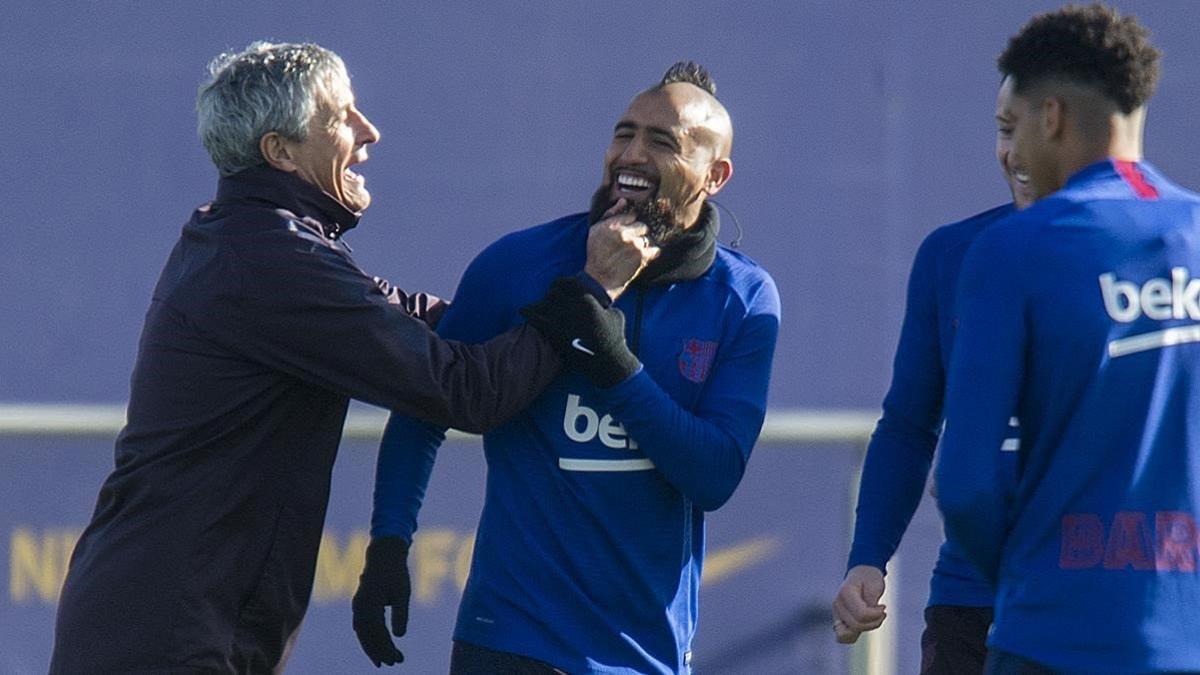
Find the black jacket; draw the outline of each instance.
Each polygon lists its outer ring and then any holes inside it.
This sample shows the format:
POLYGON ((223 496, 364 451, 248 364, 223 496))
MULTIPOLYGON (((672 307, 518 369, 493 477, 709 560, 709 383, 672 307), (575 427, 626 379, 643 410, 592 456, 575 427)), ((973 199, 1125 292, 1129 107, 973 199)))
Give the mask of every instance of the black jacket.
POLYGON ((560 360, 537 331, 525 326, 478 346, 443 341, 425 323, 440 307, 425 296, 409 296, 357 268, 340 237, 358 218, 320 190, 289 174, 259 167, 220 180, 216 201, 195 211, 161 274, 146 319, 131 384, 128 423, 116 441, 115 469, 103 485, 93 517, 75 548, 58 610, 52 673, 171 672, 172 668, 227 672, 268 672, 281 668, 308 602, 329 493, 330 477, 350 397, 441 424, 478 432, 493 428, 526 406, 560 369, 560 360))

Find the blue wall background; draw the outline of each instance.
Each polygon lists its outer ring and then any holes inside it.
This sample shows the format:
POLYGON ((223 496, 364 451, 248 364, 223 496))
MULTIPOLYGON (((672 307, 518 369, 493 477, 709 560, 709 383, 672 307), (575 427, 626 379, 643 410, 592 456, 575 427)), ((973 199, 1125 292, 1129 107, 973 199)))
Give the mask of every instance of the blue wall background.
MULTIPOLYGON (((743 248, 772 271, 783 293, 785 313, 771 399, 775 406, 876 406, 886 385, 910 258, 926 231, 1007 199, 993 158, 995 58, 1009 35, 1046 2, 632 2, 416 3, 66 2, 6 1, 0 28, 0 90, 6 92, 0 131, 0 224, 10 251, 0 268, 1 400, 123 401, 143 312, 162 261, 191 209, 211 197, 216 175, 194 133, 193 95, 210 57, 260 38, 318 41, 346 58, 362 108, 383 132, 363 170, 376 200, 351 242, 363 267, 407 287, 450 295, 460 272, 481 247, 502 233, 582 209, 599 180, 601 158, 614 122, 631 97, 678 57, 708 64, 735 122, 735 177, 721 197, 747 228, 743 248)), ((1165 74, 1150 115, 1147 155, 1185 185, 1200 185, 1194 124, 1200 65, 1193 31, 1200 25, 1200 4, 1167 1, 1121 3, 1151 26, 1165 54, 1165 74)))
MULTIPOLYGON (((216 174, 194 134, 193 95, 210 57, 261 38, 316 41, 342 54, 351 72, 361 108, 383 132, 364 167, 375 202, 351 240, 362 267, 406 287, 450 296, 461 271, 479 249, 505 232, 583 209, 600 176, 600 161, 614 122, 630 98, 677 58, 694 58, 710 67, 735 124, 735 177, 720 197, 746 228, 742 248, 772 271, 782 292, 785 311, 771 394, 772 407, 877 407, 888 381, 909 263, 927 231, 1008 199, 993 157, 995 56, 1029 15, 1058 3, 1023 0, 995 3, 870 1, 860 2, 446 2, 40 2, 7 0, 0 12, 0 228, 7 246, 0 274, 0 401, 123 403, 143 313, 159 269, 190 210, 212 196, 216 174)), ((745 607, 777 594, 826 601, 836 587, 846 528, 843 465, 795 459, 779 480, 748 481, 738 498, 756 506, 717 514, 712 528, 742 529, 728 541, 743 541, 756 515, 776 502, 791 505, 773 527, 825 556, 820 563, 796 557, 738 591, 743 604, 703 614, 701 638, 744 619, 745 607)), ((111 457, 108 442, 62 443, 16 439, 0 444, 0 535, 11 541, 17 527, 81 527, 111 457)), ((1150 112, 1147 156, 1184 186, 1200 187, 1195 118, 1200 87, 1200 4, 1184 0, 1116 3, 1149 24, 1164 55, 1164 76, 1150 112)), ((371 447, 344 452, 330 520, 344 537, 364 522, 371 447)), ((0 596, 0 653, 32 655, 33 661, 0 662, 0 671, 36 670, 49 642, 47 623, 19 612, 0 596)), ((915 526, 903 604, 909 624, 918 624, 926 566, 937 538, 936 520, 926 512, 915 526)), ((347 622, 312 619, 303 636, 295 671, 330 672, 302 659, 305 649, 354 647, 347 622)), ((780 657, 815 673, 844 667, 844 651, 823 660, 821 641, 780 657)), ((905 635, 904 663, 911 665, 913 636, 905 635)), ((444 515, 469 530, 470 517, 444 515)), ((781 460, 759 453, 763 468, 781 460)), ((444 518, 432 504, 428 523, 444 518)), ((785 619, 783 609, 760 621, 785 619)))

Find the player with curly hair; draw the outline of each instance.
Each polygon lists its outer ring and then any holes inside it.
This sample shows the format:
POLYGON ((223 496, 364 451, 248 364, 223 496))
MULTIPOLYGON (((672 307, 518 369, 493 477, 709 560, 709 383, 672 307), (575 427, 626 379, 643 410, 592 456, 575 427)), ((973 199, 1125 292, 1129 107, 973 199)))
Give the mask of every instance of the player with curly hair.
POLYGON ((997 122, 1013 135, 1013 163, 1028 175, 1037 203, 979 235, 963 262, 957 304, 959 323, 948 378, 946 428, 935 477, 947 535, 997 588, 988 660, 988 673, 1127 673, 1200 671, 1195 608, 1200 598, 1197 523, 1200 512, 1200 277, 1200 196, 1177 187, 1141 158, 1146 105, 1159 75, 1159 55, 1143 26, 1109 8, 1093 5, 1060 9, 1033 18, 1009 43, 997 65, 1015 94, 997 122), (1016 491, 1005 490, 997 451, 1014 411, 1022 422, 1016 491))

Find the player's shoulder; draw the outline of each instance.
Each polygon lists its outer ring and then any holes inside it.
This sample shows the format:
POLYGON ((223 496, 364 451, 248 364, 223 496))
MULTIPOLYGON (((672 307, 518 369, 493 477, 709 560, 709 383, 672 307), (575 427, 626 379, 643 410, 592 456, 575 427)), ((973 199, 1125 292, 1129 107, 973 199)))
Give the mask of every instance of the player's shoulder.
POLYGON ((716 257, 708 275, 713 280, 724 285, 747 306, 760 305, 766 310, 778 313, 779 309, 778 291, 774 279, 763 266, 744 252, 730 247, 724 244, 718 243, 716 257))
POLYGON ((1061 250, 1063 239, 1053 232, 1058 225, 1071 219, 1078 219, 1072 213, 1079 209, 1080 202, 1071 195, 1063 193, 1055 193, 1037 201, 1023 209, 1015 211, 990 226, 981 230, 973 240, 964 255, 964 266, 968 264, 977 269, 1001 270, 1008 274, 1019 270, 1035 271, 1043 264, 1053 264, 1053 252, 1061 250))
POLYGON ((1064 189, 1042 198, 1003 219, 1003 227, 988 228, 986 232, 981 234, 980 239, 995 240, 1026 240, 1035 235, 1044 234, 1047 229, 1057 224, 1073 218, 1082 210, 1088 210, 1103 201, 1070 189, 1064 189))
POLYGON ((1177 184, 1171 180, 1156 167, 1148 163, 1142 163, 1141 168, 1156 188, 1161 199, 1172 201, 1180 201, 1192 204, 1200 204, 1200 194, 1177 184))
POLYGON ((586 213, 576 213, 534 226, 509 233, 501 237, 483 249, 472 262, 470 268, 476 272, 506 273, 515 270, 529 271, 531 266, 541 267, 554 266, 585 256, 588 224, 586 213))
POLYGON ((968 245, 973 239, 990 226, 1011 216, 1017 211, 1011 202, 1003 205, 997 206, 963 219, 937 227, 924 238, 920 249, 927 254, 937 256, 950 249, 968 245))
POLYGON ((716 255, 712 270, 712 275, 733 286, 752 288, 766 284, 775 285, 772 277, 763 266, 744 252, 718 242, 716 255))
POLYGON ((1200 203, 1200 195, 1174 183, 1155 167, 1147 162, 1123 162, 1109 159, 1087 166, 1072 176, 1063 188, 1035 204, 1039 209, 1033 212, 1041 221, 1050 224, 1079 224, 1081 216, 1094 215, 1101 218, 1108 213, 1120 213, 1131 203, 1162 205, 1183 203, 1190 206, 1200 203))

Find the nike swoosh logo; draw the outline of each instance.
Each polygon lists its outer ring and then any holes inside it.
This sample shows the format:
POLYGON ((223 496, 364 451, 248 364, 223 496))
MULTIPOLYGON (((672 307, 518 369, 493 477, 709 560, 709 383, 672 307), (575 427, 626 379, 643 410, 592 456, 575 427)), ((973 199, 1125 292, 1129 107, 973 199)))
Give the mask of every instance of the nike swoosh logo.
POLYGON ((595 356, 595 352, 584 346, 579 338, 575 338, 570 343, 573 348, 577 350, 592 356, 595 356))
POLYGON ((782 543, 779 537, 767 537, 754 538, 707 554, 703 565, 702 583, 711 585, 718 583, 778 554, 782 543))

